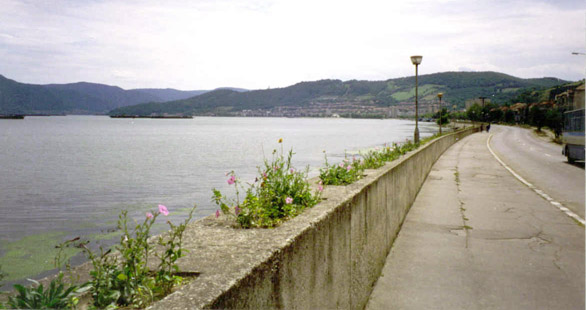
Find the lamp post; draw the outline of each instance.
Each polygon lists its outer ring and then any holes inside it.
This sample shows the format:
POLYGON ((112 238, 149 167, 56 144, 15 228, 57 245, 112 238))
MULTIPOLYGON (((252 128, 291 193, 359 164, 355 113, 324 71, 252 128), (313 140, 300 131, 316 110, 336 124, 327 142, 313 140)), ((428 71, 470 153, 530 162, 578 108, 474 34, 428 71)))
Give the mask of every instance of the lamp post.
POLYGON ((439 133, 441 136, 442 132, 442 113, 441 102, 443 95, 443 93, 438 93, 437 96, 439 99, 439 133))
POLYGON ((410 57, 412 62, 415 66, 415 87, 415 120, 416 120, 414 136, 414 142, 417 143, 419 142, 418 118, 418 66, 421 62, 422 60, 422 56, 412 56, 410 57))

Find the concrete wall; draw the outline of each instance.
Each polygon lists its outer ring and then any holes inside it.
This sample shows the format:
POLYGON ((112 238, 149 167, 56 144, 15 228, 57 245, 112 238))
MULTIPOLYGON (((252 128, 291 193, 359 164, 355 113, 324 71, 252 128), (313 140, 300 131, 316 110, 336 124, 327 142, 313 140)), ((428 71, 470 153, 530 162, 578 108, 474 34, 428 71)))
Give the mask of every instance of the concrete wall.
POLYGON ((196 309, 201 308, 224 309, 270 309, 274 308, 293 309, 361 309, 365 306, 374 284, 378 278, 392 244, 410 207, 433 164, 446 149, 459 139, 471 133, 473 128, 439 138, 393 162, 379 169, 368 171, 365 178, 349 186, 328 186, 324 192, 324 201, 295 218, 274 229, 233 229, 228 221, 209 217, 196 222, 188 228, 184 244, 191 252, 180 261, 182 270, 201 273, 198 277, 153 306, 154 309, 196 309))

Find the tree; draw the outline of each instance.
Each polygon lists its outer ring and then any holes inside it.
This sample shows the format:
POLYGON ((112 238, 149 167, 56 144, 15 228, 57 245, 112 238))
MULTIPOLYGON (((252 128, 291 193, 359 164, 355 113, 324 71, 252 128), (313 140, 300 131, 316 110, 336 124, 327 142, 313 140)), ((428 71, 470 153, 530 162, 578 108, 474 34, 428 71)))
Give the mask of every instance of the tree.
POLYGON ((529 124, 535 126, 536 126, 538 131, 541 131, 541 128, 546 125, 546 114, 545 110, 544 110, 537 105, 533 105, 529 110, 529 124))
POLYGON ((503 119, 505 123, 513 123, 515 120, 515 114, 512 110, 508 109, 504 112, 503 119))
POLYGON ((497 122, 502 120, 503 118, 503 111, 499 108, 494 108, 490 110, 488 116, 488 121, 493 122, 497 122))
POLYGON ((481 105, 475 104, 471 106, 470 106, 466 112, 468 119, 472 120, 473 121, 481 121, 482 109, 481 105))
POLYGON ((559 138, 562 132, 563 126, 563 116, 561 112, 559 110, 555 109, 551 109, 546 112, 545 117, 545 122, 546 126, 547 126, 553 130, 556 138, 559 138))
POLYGON ((449 118, 450 116, 446 108, 442 108, 441 111, 436 114, 437 121, 436 122, 439 126, 440 124, 442 125, 449 124, 449 118))

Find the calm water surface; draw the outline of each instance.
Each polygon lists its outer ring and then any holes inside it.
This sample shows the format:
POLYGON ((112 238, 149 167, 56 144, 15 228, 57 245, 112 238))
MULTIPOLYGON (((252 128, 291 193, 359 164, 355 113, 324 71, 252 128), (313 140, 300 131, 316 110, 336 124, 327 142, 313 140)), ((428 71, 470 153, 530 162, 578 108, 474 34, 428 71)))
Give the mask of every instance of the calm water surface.
MULTIPOLYGON (((19 261, 39 259, 40 254, 28 249, 37 245, 24 241, 40 236, 55 236, 55 244, 64 238, 96 234, 114 227, 120 210, 126 209, 136 218, 142 217, 146 211, 155 210, 158 204, 168 205, 173 221, 181 219, 195 202, 198 206, 196 217, 202 217, 214 213, 217 207, 210 202, 211 191, 214 187, 230 193, 224 173, 233 170, 244 180, 254 180, 257 166, 262 164, 263 156, 269 157, 273 149, 280 147, 276 140, 283 137, 285 152, 292 147, 295 153, 293 160, 296 168, 311 167, 311 175, 315 175, 324 162, 324 149, 331 163, 340 162, 346 150, 350 152, 412 138, 414 122, 401 120, 312 119, 269 118, 216 118, 200 117, 192 119, 113 119, 102 116, 66 116, 62 117, 27 117, 23 120, 0 120, 0 256, 0 263, 5 271, 19 268, 19 261)), ((420 122, 421 137, 428 136, 436 132, 436 125, 420 122)))

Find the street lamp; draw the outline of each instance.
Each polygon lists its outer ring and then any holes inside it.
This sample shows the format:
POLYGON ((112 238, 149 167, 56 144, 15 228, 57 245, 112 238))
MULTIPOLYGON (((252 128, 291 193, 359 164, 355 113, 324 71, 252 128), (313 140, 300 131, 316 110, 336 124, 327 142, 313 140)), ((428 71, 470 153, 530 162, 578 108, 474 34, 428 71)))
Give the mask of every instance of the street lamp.
POLYGON ((415 66, 415 87, 416 85, 415 92, 415 120, 416 120, 414 136, 414 142, 417 143, 419 142, 418 118, 418 65, 421 64, 422 58, 422 56, 412 56, 410 57, 412 62, 415 66))
POLYGON ((443 93, 438 93, 437 95, 439 99, 439 133, 441 136, 442 132, 442 111, 441 102, 443 95, 443 93))

